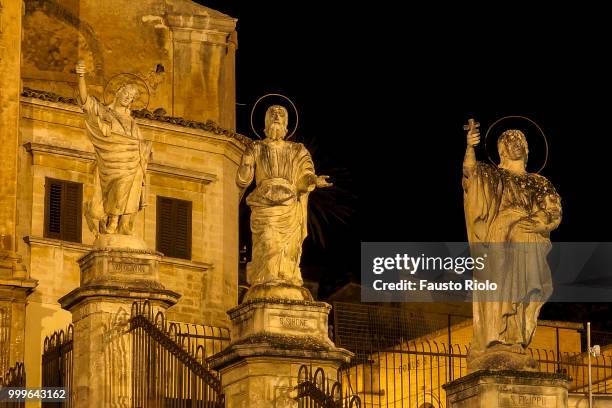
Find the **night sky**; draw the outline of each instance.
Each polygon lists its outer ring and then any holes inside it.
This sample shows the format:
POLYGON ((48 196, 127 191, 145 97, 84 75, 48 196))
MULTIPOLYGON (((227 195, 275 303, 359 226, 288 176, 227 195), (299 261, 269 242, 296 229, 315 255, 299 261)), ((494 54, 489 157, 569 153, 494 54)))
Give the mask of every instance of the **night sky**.
MULTIPOLYGON (((560 228, 552 234, 553 241, 610 241, 612 235, 609 200, 610 126, 611 65, 603 43, 605 26, 596 20, 596 14, 574 9, 555 9, 555 19, 531 9, 508 8, 488 16, 476 15, 476 10, 437 10, 398 10, 376 3, 363 8, 355 3, 311 1, 224 1, 200 1, 238 19, 237 86, 238 132, 251 136, 247 118, 255 98, 269 92, 279 92, 291 97, 298 106, 301 118, 296 140, 316 146, 315 163, 340 174, 339 184, 357 198, 347 200, 355 210, 346 226, 333 222, 327 232, 330 242, 325 249, 307 241, 304 258, 305 269, 322 282, 321 295, 326 295, 343 282, 358 280, 360 241, 466 241, 461 183, 461 165, 465 148, 465 134, 461 126, 472 116, 485 128, 504 115, 524 115, 536 121, 546 134, 549 145, 549 161, 541 174, 551 180, 562 197, 564 218, 560 228)), ((547 305, 543 317, 573 316, 603 321, 610 315, 608 305, 595 314, 592 306, 547 305)), ((527 132, 530 149, 530 171, 541 164, 545 150, 536 129, 521 122, 509 122, 497 128, 517 127, 527 132)), ((482 142, 477 151, 480 160, 487 159, 482 142)), ((495 130, 490 143, 496 144, 495 130)))

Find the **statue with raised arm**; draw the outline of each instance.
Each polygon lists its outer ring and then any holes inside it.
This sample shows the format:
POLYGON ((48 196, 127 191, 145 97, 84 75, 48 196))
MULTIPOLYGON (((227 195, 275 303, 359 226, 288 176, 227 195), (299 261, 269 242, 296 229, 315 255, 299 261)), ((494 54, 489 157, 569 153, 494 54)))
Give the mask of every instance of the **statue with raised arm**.
POLYGON ((96 160, 95 188, 93 199, 87 204, 86 216, 89 227, 98 238, 102 235, 132 235, 134 219, 138 212, 146 205, 145 196, 145 176, 152 143, 143 139, 136 121, 131 115, 131 105, 139 97, 137 87, 133 84, 127 83, 119 87, 112 102, 107 106, 88 93, 85 79, 86 69, 84 62, 80 61, 76 64, 80 102, 85 115, 87 132, 95 150, 96 160))
POLYGON ((312 300, 310 293, 304 288, 300 268, 303 241, 307 235, 307 209, 309 193, 315 189, 331 186, 326 176, 316 176, 311 156, 303 144, 284 140, 287 134, 288 112, 283 106, 273 105, 267 109, 265 117, 265 139, 251 142, 243 153, 237 176, 237 185, 244 191, 255 178, 256 186, 246 201, 251 209, 252 259, 247 266, 247 280, 251 286, 245 297, 245 301, 256 298, 269 298, 303 300, 312 300))
POLYGON ((483 369, 499 369, 532 370, 536 368, 533 359, 527 355, 527 349, 536 330, 540 309, 552 293, 552 277, 546 258, 551 248, 550 233, 559 226, 561 219, 561 207, 560 198, 552 184, 542 175, 527 172, 528 144, 524 133, 515 129, 506 130, 499 136, 497 144, 500 160, 499 166, 476 161, 475 146, 480 142, 480 135, 476 123, 471 119, 467 126, 467 145, 463 165, 464 208, 469 242, 473 255, 488 255, 484 274, 496 282, 498 286, 496 293, 488 294, 475 291, 473 297, 473 337, 468 358, 468 368, 472 371, 483 369))

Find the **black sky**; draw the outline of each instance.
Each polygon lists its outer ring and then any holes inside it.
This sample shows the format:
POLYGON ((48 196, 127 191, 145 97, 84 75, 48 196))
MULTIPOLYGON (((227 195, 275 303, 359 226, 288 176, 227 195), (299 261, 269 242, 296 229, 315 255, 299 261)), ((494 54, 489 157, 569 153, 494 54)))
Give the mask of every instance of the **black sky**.
MULTIPOLYGON (((334 246, 326 251, 311 250, 325 274, 335 274, 340 280, 358 276, 359 241, 466 241, 460 180, 465 138, 462 126, 469 117, 475 117, 485 128, 504 115, 525 115, 536 121, 548 136, 550 160, 542 173, 554 183, 563 199, 564 221, 552 237, 554 241, 611 241, 609 190, 611 65, 605 43, 605 27, 596 10, 560 9, 537 10, 514 3, 501 10, 483 10, 463 6, 459 11, 433 3, 428 11, 377 2, 358 7, 357 3, 312 1, 223 1, 202 1, 202 3, 238 18, 237 90, 238 112, 238 131, 250 135, 247 117, 254 99, 267 92, 281 92, 292 98, 300 109, 299 141, 316 140, 321 147, 316 158, 349 170, 352 181, 345 183, 358 197, 350 227, 334 229, 334 246)), ((531 168, 542 161, 541 139, 533 128, 509 122, 526 130, 531 147, 531 168)), ((484 149, 480 145, 478 155, 485 160, 484 149)))

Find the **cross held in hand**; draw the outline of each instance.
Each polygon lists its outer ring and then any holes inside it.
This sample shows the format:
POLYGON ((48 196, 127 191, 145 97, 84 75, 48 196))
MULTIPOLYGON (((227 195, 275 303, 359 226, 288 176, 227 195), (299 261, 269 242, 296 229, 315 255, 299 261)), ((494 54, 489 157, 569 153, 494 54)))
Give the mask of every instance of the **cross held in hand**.
POLYGON ((476 130, 480 127, 480 123, 476 122, 475 119, 471 118, 470 117, 467 124, 463 126, 463 129, 469 132, 472 132, 476 130))

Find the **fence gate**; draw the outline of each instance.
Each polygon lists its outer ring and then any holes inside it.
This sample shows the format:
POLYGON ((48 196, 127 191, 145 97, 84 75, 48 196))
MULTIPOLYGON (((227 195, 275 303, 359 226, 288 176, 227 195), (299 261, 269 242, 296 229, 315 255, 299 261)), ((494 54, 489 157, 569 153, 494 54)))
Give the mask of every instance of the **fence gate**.
POLYGON ((302 365, 299 370, 298 375, 297 396, 298 408, 361 408, 361 403, 359 397, 351 394, 348 388, 343 386, 341 381, 342 376, 337 374, 335 378, 327 378, 325 371, 321 368, 316 368, 306 365, 302 365))
MULTIPOLYGON (((2 373, 3 375, 0 379, 0 390, 5 387, 14 387, 21 388, 25 387, 25 369, 23 363, 17 363, 15 366, 9 369, 2 373)), ((25 408, 25 401, 0 401, 0 408, 25 408)))
POLYGON ((221 384, 220 375, 208 366, 206 358, 224 344, 226 337, 197 334, 197 330, 185 331, 185 327, 195 326, 166 321, 162 311, 154 315, 149 302, 133 304, 131 317, 129 322, 132 339, 132 408, 190 407, 224 408, 225 404, 221 384))
POLYGON ((45 338, 42 359, 42 387, 62 387, 68 389, 68 394, 69 398, 62 402, 42 402, 42 408, 53 408, 58 407, 69 408, 74 406, 72 393, 69 391, 72 389, 73 347, 73 327, 71 324, 67 330, 56 331, 52 335, 45 338))
MULTIPOLYGON (((129 321, 129 331, 125 334, 131 344, 132 370, 129 381, 131 400, 127 403, 134 408, 158 408, 171 407, 224 408, 224 397, 221 390, 220 376, 207 365, 207 358, 223 350, 230 341, 228 329, 167 321, 160 311, 154 317, 149 302, 133 304, 129 321)), ((63 387, 68 389, 69 400, 61 402, 42 402, 43 408, 70 408, 74 406, 74 395, 71 391, 73 376, 73 325, 65 331, 58 331, 45 338, 42 360, 42 387, 63 387)), ((12 384, 24 376, 12 375, 12 384)), ((5 407, 0 402, 0 408, 5 407)))

